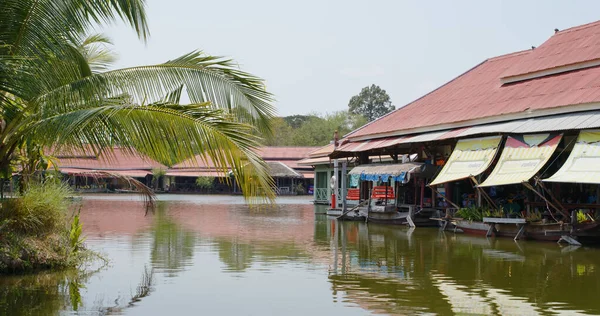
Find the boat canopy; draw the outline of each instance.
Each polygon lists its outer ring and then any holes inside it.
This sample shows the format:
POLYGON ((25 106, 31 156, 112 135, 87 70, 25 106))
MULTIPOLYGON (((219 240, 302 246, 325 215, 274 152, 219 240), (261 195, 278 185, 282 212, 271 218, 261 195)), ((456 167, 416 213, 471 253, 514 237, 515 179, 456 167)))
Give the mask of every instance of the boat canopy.
POLYGON ((528 181, 546 164, 555 151, 563 135, 552 134, 546 133, 544 134, 533 134, 507 137, 502 153, 497 164, 491 173, 484 182, 479 185, 481 187, 516 184, 528 181))
POLYGON ((561 168, 551 177, 542 181, 554 182, 579 183, 600 184, 600 130, 591 130, 581 131, 579 135, 576 143, 567 160, 561 168))
POLYGON ((347 174, 352 175, 360 175, 360 179, 364 181, 376 181, 380 179, 387 182, 390 178, 396 181, 405 182, 408 173, 413 173, 420 172, 424 165, 423 163, 411 162, 406 163, 394 164, 367 164, 356 166, 347 174))
POLYGON ((489 137, 468 139, 459 140, 454 150, 441 171, 438 175, 429 185, 431 186, 459 180, 478 175, 482 173, 489 167, 495 156, 501 140, 501 136, 493 136, 489 137))

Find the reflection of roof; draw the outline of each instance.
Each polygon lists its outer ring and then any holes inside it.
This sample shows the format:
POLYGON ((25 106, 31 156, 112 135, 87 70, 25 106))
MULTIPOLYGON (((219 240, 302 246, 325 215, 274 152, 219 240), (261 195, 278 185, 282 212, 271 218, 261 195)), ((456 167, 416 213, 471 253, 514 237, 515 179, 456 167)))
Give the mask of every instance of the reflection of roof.
POLYGON ((572 108, 573 106, 600 102, 600 50, 600 21, 587 25, 573 28, 557 33, 538 48, 488 59, 437 89, 411 103, 385 116, 366 125, 348 136, 352 139, 401 135, 503 121, 593 109, 589 107, 572 108), (533 74, 535 76, 506 84, 502 80, 508 75, 533 74), (559 70, 566 65, 575 65, 578 67, 559 70), (598 64, 589 64, 593 60, 598 64))

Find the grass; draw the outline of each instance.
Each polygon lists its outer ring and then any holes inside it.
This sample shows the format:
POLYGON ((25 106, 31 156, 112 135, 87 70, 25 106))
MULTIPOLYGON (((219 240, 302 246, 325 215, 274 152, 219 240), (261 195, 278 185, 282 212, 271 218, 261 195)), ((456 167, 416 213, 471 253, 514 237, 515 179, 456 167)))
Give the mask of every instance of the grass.
POLYGON ((70 214, 69 210, 73 206, 69 198, 73 193, 66 184, 55 180, 30 183, 21 195, 2 201, 0 211, 0 272, 19 272, 52 268, 67 267, 76 267, 93 255, 83 247, 83 239, 81 233, 81 224, 79 220, 79 214, 70 214))

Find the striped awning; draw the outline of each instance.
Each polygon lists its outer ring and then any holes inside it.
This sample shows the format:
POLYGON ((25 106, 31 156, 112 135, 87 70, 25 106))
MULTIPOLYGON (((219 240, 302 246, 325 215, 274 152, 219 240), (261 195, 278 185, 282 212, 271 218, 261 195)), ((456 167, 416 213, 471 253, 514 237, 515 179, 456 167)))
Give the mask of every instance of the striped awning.
POLYGON ((494 158, 501 140, 501 136, 493 136, 491 137, 479 138, 459 140, 454 150, 441 171, 435 179, 429 185, 436 185, 459 180, 467 178, 471 176, 476 176, 482 173, 487 169, 494 158))
POLYGON ((480 184, 481 187, 514 184, 525 182, 532 178, 547 162, 555 151, 562 137, 562 134, 530 134, 532 135, 510 136, 508 137, 499 160, 495 168, 484 182, 480 184))
POLYGON ((407 172, 408 173, 420 172, 424 163, 407 162, 409 163, 391 164, 365 164, 354 167, 348 174, 351 175, 360 175, 360 179, 366 181, 378 181, 376 180, 388 181, 390 177, 396 181, 405 181, 407 172))
POLYGON ((600 184, 600 130, 589 130, 580 132, 577 142, 563 166, 551 177, 542 181, 554 182, 575 183, 581 183, 600 184))

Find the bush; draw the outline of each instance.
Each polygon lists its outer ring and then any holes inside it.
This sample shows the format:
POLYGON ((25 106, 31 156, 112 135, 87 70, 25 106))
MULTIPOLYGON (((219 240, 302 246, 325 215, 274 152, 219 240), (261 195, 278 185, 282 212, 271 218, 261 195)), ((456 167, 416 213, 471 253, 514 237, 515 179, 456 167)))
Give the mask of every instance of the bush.
POLYGON ((482 222, 484 217, 490 217, 493 213, 488 209, 480 207, 469 207, 467 208, 462 208, 458 210, 455 214, 455 217, 463 218, 463 219, 471 221, 475 221, 482 222))
POLYGON ((14 272, 52 268, 77 267, 99 256, 83 247, 82 226, 79 220, 79 213, 70 219, 69 212, 71 191, 67 184, 51 179, 40 183, 30 183, 25 191, 16 197, 2 202, 0 212, 0 273, 5 271, 14 272))
POLYGON ((214 185, 214 178, 212 177, 201 176, 197 178, 195 182, 198 187, 202 189, 212 189, 214 185))
POLYGON ((4 200, 0 212, 0 223, 6 223, 2 229, 21 234, 25 234, 34 236, 39 235, 45 235, 65 228, 67 217, 67 210, 70 203, 68 199, 72 192, 70 188, 65 184, 57 181, 46 181, 42 183, 30 183, 25 191, 15 198, 4 200))

